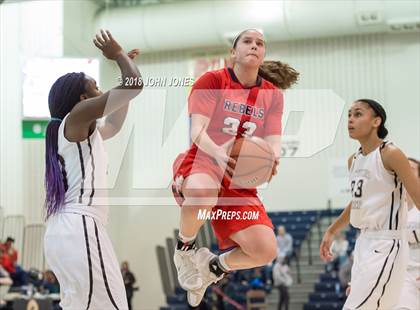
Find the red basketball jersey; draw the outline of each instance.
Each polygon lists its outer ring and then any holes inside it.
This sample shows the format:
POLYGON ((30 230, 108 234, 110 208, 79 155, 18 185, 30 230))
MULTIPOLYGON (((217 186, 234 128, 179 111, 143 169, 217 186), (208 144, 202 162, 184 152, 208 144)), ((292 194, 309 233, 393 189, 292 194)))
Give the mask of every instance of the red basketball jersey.
MULTIPOLYGON (((188 102, 190 114, 200 114, 211 119, 207 130, 207 134, 216 144, 220 145, 228 141, 233 136, 257 136, 263 138, 269 135, 280 135, 282 130, 283 96, 282 92, 271 83, 258 76, 256 86, 247 88, 242 85, 231 68, 225 68, 220 70, 212 71, 206 73, 197 80, 193 86, 188 102)), ((194 143, 189 151, 196 152, 197 147, 194 143)))

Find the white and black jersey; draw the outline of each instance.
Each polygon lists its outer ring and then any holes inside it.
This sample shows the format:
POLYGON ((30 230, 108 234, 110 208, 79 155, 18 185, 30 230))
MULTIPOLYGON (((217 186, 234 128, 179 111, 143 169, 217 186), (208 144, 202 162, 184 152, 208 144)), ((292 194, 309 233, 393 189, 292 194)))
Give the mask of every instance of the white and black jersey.
POLYGON ((102 136, 97 128, 86 140, 79 142, 69 142, 64 135, 64 129, 67 116, 63 119, 58 131, 58 152, 66 190, 65 197, 65 204, 61 212, 68 212, 81 214, 91 216, 105 224, 107 223, 108 209, 106 196, 107 180, 107 155, 105 151, 102 136))
POLYGON ((350 170, 350 181, 352 197, 352 205, 350 215, 350 224, 362 230, 356 241, 354 252, 354 261, 351 274, 351 290, 343 309, 348 310, 358 309, 363 310, 383 310, 396 309, 401 293, 401 289, 404 279, 404 271, 407 265, 408 251, 408 243, 403 233, 406 222, 406 205, 404 197, 404 190, 401 182, 395 174, 385 169, 381 155, 381 150, 387 145, 386 141, 367 155, 362 154, 361 150, 355 154, 350 170))
POLYGON ((128 306, 124 284, 118 261, 105 228, 108 212, 104 191, 106 184, 107 158, 100 132, 96 129, 87 139, 81 142, 70 142, 64 137, 65 117, 60 126, 58 132, 58 152, 66 191, 65 196, 65 204, 59 212, 49 217, 44 238, 44 248, 46 261, 56 276, 60 285, 60 305, 63 310, 73 310, 77 309, 98 310, 110 309, 117 310, 127 310, 128 306))
POLYGON ((381 150, 390 142, 384 142, 382 145, 367 155, 363 155, 360 149, 354 156, 350 170, 350 181, 352 197, 352 205, 350 219, 350 223, 355 227, 360 229, 379 230, 402 230, 406 217, 406 205, 404 197, 405 193, 403 186, 396 174, 385 169, 381 155, 381 150))

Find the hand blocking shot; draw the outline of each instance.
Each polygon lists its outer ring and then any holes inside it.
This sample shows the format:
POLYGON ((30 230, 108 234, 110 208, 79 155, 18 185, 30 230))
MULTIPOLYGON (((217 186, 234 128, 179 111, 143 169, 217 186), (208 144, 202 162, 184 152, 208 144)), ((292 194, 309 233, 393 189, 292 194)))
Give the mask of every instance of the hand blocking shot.
POLYGON ((56 276, 61 287, 61 300, 60 305, 64 310, 85 309, 128 309, 125 287, 114 250, 105 228, 108 216, 108 208, 106 200, 107 157, 103 141, 117 135, 123 124, 128 110, 130 101, 140 93, 143 87, 142 83, 123 85, 126 79, 141 81, 141 75, 133 59, 139 54, 139 50, 132 50, 127 54, 113 37, 109 31, 101 31, 92 42, 101 50, 105 58, 116 62, 121 71, 122 84, 104 93, 98 89, 96 81, 82 72, 66 74, 57 79, 51 88, 48 101, 51 118, 46 131, 46 170, 45 174, 47 227, 44 239, 44 248, 46 261, 56 276), (97 120, 106 117, 102 125, 98 127, 97 120))

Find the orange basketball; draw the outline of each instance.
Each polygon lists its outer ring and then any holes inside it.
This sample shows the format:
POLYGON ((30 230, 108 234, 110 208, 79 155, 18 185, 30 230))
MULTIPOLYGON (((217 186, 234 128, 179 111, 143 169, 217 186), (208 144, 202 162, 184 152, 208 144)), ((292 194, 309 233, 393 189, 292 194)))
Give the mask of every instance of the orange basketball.
POLYGON ((237 161, 232 178, 232 184, 241 188, 254 188, 270 180, 272 174, 272 170, 275 163, 275 155, 270 145, 262 139, 257 137, 253 137, 249 138, 241 138, 235 141, 230 151, 230 156, 237 161))

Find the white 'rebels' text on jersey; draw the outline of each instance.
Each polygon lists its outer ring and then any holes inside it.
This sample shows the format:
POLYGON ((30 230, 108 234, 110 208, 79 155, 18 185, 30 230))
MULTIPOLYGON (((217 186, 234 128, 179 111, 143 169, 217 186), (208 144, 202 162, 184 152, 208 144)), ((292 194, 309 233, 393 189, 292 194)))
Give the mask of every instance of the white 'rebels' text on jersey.
POLYGON ((350 218, 350 223, 355 227, 360 229, 383 230, 401 230, 405 224, 406 216, 406 208, 403 185, 395 174, 385 169, 381 155, 381 149, 390 142, 386 142, 365 156, 362 154, 361 149, 355 154, 350 171, 350 181, 352 197, 352 204, 350 218))
POLYGON ((58 152, 66 191, 65 196, 65 204, 63 208, 60 212, 68 212, 81 214, 91 216, 99 220, 105 225, 107 221, 108 211, 106 190, 107 188, 107 156, 101 135, 97 127, 94 131, 86 140, 79 142, 71 142, 66 139, 64 135, 64 128, 67 116, 66 116, 60 125, 58 132, 58 152))

